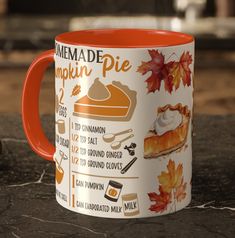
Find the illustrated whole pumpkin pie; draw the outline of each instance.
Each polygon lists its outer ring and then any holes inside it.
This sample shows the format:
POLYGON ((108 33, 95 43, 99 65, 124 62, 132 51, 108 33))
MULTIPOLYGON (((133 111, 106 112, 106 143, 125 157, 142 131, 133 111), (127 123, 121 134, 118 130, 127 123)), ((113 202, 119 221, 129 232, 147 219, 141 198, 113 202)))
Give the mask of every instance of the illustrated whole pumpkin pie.
POLYGON ((183 106, 180 104, 173 106, 168 104, 168 105, 158 108, 158 112, 157 117, 152 127, 148 132, 144 140, 144 158, 149 159, 158 157, 164 155, 168 154, 178 149, 184 145, 186 141, 187 137, 189 124, 190 120, 190 112, 187 106, 183 106))
POLYGON ((74 107, 74 116, 93 118, 94 119, 116 121, 127 121, 131 118, 135 108, 136 104, 136 92, 128 88, 128 86, 124 85, 117 81, 113 81, 111 84, 105 85, 97 78, 96 78, 93 84, 89 89, 87 94, 75 102, 74 107))

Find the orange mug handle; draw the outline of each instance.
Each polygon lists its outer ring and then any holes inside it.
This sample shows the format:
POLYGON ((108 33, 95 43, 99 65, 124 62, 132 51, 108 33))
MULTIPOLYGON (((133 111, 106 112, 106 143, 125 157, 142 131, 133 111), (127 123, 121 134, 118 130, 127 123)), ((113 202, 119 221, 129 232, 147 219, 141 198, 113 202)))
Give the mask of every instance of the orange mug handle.
POLYGON ((52 63, 54 60, 54 50, 48 50, 39 55, 32 63, 27 73, 26 78, 24 82, 22 100, 22 115, 23 127, 28 141, 30 145, 35 152, 42 157, 47 160, 53 161, 53 157, 55 152, 55 148, 49 141, 43 131, 40 120, 39 111, 39 99, 40 85, 45 71, 51 62, 52 63))

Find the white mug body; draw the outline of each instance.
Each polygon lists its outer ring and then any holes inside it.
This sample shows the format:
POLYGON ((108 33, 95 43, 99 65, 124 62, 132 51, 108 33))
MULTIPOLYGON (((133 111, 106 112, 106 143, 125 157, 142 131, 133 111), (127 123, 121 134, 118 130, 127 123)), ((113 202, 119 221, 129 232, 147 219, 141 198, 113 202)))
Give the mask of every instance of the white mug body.
POLYGON ((55 89, 57 101, 55 119, 57 123, 56 130, 56 151, 55 155, 56 169, 56 198, 59 204, 68 209, 78 213, 100 217, 115 218, 133 218, 152 217, 175 212, 184 208, 191 202, 192 155, 192 141, 193 83, 194 41, 173 46, 130 48, 114 48, 77 45, 56 41, 55 50, 55 89))

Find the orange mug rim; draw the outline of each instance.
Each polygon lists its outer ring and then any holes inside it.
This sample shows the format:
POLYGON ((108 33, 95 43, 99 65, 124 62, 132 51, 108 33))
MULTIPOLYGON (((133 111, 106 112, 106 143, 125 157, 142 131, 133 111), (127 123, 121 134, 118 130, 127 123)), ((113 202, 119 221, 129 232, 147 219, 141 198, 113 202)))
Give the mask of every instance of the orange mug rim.
POLYGON ((140 48, 163 47, 168 47, 173 46, 184 45, 190 43, 194 41, 194 37, 192 35, 184 33, 165 30, 149 29, 126 29, 118 28, 114 29, 94 29, 75 31, 67 32, 57 35, 55 39, 57 42, 72 45, 84 46, 106 48, 140 48))

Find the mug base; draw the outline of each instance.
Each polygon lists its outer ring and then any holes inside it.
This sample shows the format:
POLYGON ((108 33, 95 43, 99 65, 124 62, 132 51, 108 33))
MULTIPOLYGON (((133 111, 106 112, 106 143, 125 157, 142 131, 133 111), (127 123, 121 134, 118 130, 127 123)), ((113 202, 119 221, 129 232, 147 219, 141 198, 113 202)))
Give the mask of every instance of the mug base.
POLYGON ((58 199, 57 195, 56 198, 57 203, 66 209, 67 209, 78 214, 90 216, 100 218, 120 219, 124 220, 127 219, 136 219, 147 218, 151 218, 155 217, 168 215, 170 214, 177 213, 177 212, 182 210, 186 207, 191 203, 191 197, 189 198, 187 202, 185 202, 183 206, 178 209, 174 211, 168 211, 164 213, 154 213, 146 215, 140 214, 133 216, 123 216, 125 215, 119 216, 109 216, 111 215, 106 216, 102 214, 95 214, 91 212, 90 213, 88 212, 78 211, 73 208, 73 207, 65 205, 62 201, 61 203, 61 199, 58 199))

